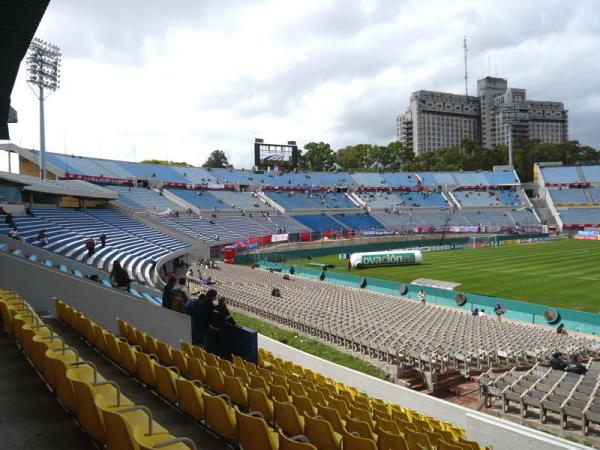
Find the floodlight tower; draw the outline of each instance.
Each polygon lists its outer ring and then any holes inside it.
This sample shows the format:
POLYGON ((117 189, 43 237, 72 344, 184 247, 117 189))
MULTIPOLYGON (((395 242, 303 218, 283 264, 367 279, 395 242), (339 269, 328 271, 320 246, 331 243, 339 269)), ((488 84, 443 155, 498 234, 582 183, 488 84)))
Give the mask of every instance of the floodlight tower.
POLYGON ((512 138, 513 126, 519 124, 519 109, 512 107, 508 107, 503 110, 502 117, 503 122, 507 125, 508 129, 508 140, 509 166, 513 169, 513 140, 512 138))
POLYGON ((45 127, 44 104, 45 99, 60 87, 60 73, 61 55, 59 47, 35 37, 29 47, 26 60, 28 76, 27 81, 30 86, 37 86, 38 92, 31 88, 39 101, 40 117, 40 178, 43 179, 47 178, 47 174, 45 148, 45 127))

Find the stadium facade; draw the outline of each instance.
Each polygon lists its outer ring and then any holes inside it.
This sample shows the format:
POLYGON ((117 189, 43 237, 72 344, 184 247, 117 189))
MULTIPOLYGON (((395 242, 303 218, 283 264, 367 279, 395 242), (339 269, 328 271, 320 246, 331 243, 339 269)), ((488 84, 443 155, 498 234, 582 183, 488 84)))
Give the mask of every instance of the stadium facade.
POLYGON ((459 145, 463 139, 469 139, 489 148, 508 143, 508 134, 511 124, 513 137, 525 137, 539 140, 545 143, 562 143, 568 139, 568 112, 561 102, 527 100, 526 89, 510 88, 506 79, 487 76, 477 81, 477 96, 470 96, 423 90, 415 92, 411 95, 408 109, 397 117, 397 137, 399 141, 412 148, 416 155, 426 152, 459 145))

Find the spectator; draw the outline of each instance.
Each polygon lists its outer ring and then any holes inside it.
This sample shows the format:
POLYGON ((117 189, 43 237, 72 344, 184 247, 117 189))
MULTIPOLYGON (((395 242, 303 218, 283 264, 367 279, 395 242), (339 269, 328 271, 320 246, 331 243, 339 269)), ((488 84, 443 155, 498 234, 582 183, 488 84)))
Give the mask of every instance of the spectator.
POLYGON ((186 287, 186 278, 181 276, 178 280, 177 285, 173 289, 173 300, 172 309, 177 312, 184 313, 186 309, 186 306, 189 300, 189 295, 188 291, 186 287))
POLYGON ((88 253, 88 257, 90 257, 94 254, 95 250, 95 243, 93 239, 92 238, 88 238, 85 243, 85 247, 86 247, 88 253))
POLYGON ((485 311, 483 308, 480 312, 479 310, 478 316, 483 317, 487 316, 486 315, 485 311))
POLYGON ((209 286, 215 284, 212 280, 212 279, 210 276, 205 279, 203 279, 203 284, 207 286, 209 286))
POLYGON ((10 212, 6 214, 5 220, 5 224, 10 225, 14 225, 13 216, 10 212))
POLYGON ((25 212, 27 216, 33 217, 35 216, 31 209, 32 208, 27 207, 26 209, 25 207, 25 212))
POLYGON ((552 355, 552 359, 550 361, 550 365, 553 370, 557 370, 564 371, 567 366, 564 361, 560 358, 560 353, 557 352, 552 355))
POLYGON ((556 330, 557 334, 559 334, 568 335, 567 331, 563 323, 560 323, 556 330))
POLYGON ((479 311, 478 308, 475 308, 472 312, 472 316, 476 316, 475 317, 479 315, 479 311))
POLYGON ((107 238, 105 234, 103 233, 101 233, 100 237, 99 235, 99 240, 101 244, 101 248, 105 248, 106 244, 106 240, 107 238))
POLYGON ((173 290, 177 279, 175 274, 170 274, 167 282, 163 290, 162 303, 162 307, 169 309, 172 309, 174 294, 173 290))
POLYGON ((421 304, 425 305, 426 303, 426 294, 424 290, 422 289, 421 289, 418 294, 418 298, 421 304))
POLYGON ((568 372, 577 374, 581 375, 587 372, 587 368, 581 363, 578 361, 578 357, 577 354, 573 354, 571 360, 567 366, 565 370, 568 372))
POLYGON ((13 226, 13 227, 9 232, 8 236, 13 239, 17 240, 21 240, 18 230, 16 226, 13 226))
POLYGON ((506 313, 505 312, 501 306, 499 302, 497 302, 494 308, 494 314, 495 314, 498 321, 501 321, 501 316, 506 313))
POLYGON ((113 264, 109 279, 113 287, 121 288, 125 287, 128 293, 130 289, 130 285, 131 281, 128 274, 126 270, 123 269, 119 261, 114 261, 113 264))
POLYGON ((351 261, 348 257, 347 262, 347 271, 350 271, 352 266, 351 261))
MULTIPOLYGON (((192 336, 192 344, 197 345, 206 346, 206 340, 213 307, 212 299, 209 299, 206 294, 201 293, 197 299, 191 299, 186 306, 186 313, 191 316, 192 336)), ((216 296, 216 291, 212 290, 215 296, 216 296)))
POLYGON ((47 244, 48 246, 48 239, 46 234, 46 230, 42 229, 38 234, 37 240, 42 247, 45 247, 47 244))
POLYGON ((227 307, 225 297, 220 297, 217 301, 215 292, 215 298, 212 300, 213 306, 212 312, 210 316, 209 337, 210 344, 207 350, 216 354, 224 358, 228 358, 231 353, 231 342, 228 337, 227 328, 230 326, 235 326, 236 324, 227 307))

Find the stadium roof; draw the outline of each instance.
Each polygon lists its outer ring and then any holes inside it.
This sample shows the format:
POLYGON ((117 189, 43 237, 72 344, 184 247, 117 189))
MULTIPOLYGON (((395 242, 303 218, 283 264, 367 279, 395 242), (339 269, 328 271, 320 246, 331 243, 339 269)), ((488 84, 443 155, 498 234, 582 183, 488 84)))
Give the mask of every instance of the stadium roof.
POLYGON ((0 172, 0 181, 5 181, 21 185, 25 191, 39 192, 57 195, 62 195, 83 198, 88 198, 114 200, 118 197, 116 193, 110 190, 84 181, 76 180, 42 180, 32 177, 4 172, 0 172))
POLYGON ((0 139, 9 139, 8 122, 16 120, 16 112, 10 108, 10 97, 19 68, 46 9, 50 0, 0 0, 0 67, 3 67, 0 71, 0 139))

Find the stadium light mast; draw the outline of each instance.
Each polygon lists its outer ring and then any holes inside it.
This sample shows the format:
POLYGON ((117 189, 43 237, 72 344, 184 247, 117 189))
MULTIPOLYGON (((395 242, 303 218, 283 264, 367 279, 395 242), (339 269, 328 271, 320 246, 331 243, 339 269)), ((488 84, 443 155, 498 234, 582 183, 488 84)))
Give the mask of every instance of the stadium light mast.
POLYGON ((35 37, 29 47, 26 59, 28 77, 27 81, 30 86, 36 86, 39 90, 31 89, 39 100, 40 120, 40 178, 43 179, 47 178, 47 173, 45 149, 45 120, 44 103, 45 99, 60 87, 60 75, 61 55, 59 47, 35 37))
POLYGON ((502 116, 503 122, 507 125, 508 129, 508 148, 509 166, 514 169, 513 162, 513 143, 512 134, 514 125, 518 124, 519 120, 519 108, 507 108, 503 111, 502 116))

